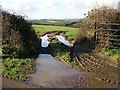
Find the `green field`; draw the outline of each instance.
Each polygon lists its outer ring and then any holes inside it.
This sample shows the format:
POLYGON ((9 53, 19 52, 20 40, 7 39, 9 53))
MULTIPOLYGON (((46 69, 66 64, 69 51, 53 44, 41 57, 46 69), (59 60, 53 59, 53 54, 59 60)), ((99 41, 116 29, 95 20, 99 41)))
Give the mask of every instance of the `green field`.
MULTIPOLYGON (((65 33, 68 37, 70 39, 74 38, 73 39, 77 36, 79 30, 80 29, 71 27, 60 26, 56 26, 42 25, 33 25, 33 29, 34 28, 36 32, 41 32, 39 33, 43 32, 44 33, 54 31, 63 31, 67 32, 65 33)), ((52 51, 52 53, 51 54, 58 59, 66 62, 70 62, 69 47, 68 47, 64 45, 58 41, 57 40, 53 40, 50 44, 49 48, 50 47, 52 51)))
POLYGON ((42 25, 33 25, 34 30, 37 32, 43 32, 47 33, 45 32, 58 31, 65 31, 67 36, 70 38, 75 38, 79 30, 78 28, 69 27, 61 26, 56 26, 42 25))
POLYGON ((39 25, 45 25, 58 26, 66 26, 75 27, 79 27, 79 23, 81 22, 81 19, 60 19, 62 20, 58 19, 42 19, 38 20, 32 20, 28 21, 32 24, 39 25))

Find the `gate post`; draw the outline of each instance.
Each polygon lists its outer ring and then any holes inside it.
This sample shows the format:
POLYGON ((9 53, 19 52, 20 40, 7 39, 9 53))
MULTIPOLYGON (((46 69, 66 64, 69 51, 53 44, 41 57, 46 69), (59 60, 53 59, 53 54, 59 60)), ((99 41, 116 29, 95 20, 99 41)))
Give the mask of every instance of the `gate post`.
POLYGON ((97 39, 97 31, 96 33, 97 29, 96 31, 97 27, 96 20, 94 20, 94 37, 93 41, 94 39, 93 44, 94 42, 93 46, 94 44, 94 49, 96 49, 97 39))

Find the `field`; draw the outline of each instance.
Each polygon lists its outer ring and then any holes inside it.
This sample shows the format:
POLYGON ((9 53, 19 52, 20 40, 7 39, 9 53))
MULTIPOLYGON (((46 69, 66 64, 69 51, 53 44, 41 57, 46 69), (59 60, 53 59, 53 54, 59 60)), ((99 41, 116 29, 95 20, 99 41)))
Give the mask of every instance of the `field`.
POLYGON ((42 25, 33 25, 33 29, 34 28, 36 32, 43 32, 44 33, 54 31, 65 31, 67 36, 70 38, 75 38, 79 30, 78 28, 69 27, 61 26, 56 26, 42 25))
POLYGON ((41 19, 39 20, 32 20, 28 21, 32 24, 39 25, 46 25, 59 26, 66 26, 75 27, 79 27, 79 24, 81 20, 79 19, 60 19, 62 20, 58 19, 52 19, 54 20, 50 19, 41 19))
MULTIPOLYGON (((42 32, 43 33, 55 31, 59 31, 57 32, 61 31, 65 32, 65 35, 68 36, 69 39, 74 39, 76 37, 79 30, 78 28, 69 27, 61 26, 57 26, 43 25, 33 25, 33 27, 37 33, 40 32, 41 33, 42 32)), ((52 51, 51 54, 55 57, 60 60, 62 60, 66 62, 70 62, 70 57, 69 52, 70 54, 69 49, 70 48, 66 46, 56 40, 53 40, 50 44, 49 49, 50 47, 52 51)))

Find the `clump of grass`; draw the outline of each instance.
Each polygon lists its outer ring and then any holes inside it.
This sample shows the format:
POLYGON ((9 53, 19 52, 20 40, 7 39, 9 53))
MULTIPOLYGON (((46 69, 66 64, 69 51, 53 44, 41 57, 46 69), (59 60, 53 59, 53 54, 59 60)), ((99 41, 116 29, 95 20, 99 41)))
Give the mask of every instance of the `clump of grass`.
POLYGON ((70 62, 70 57, 69 52, 62 51, 59 49, 57 50, 56 51, 56 55, 54 55, 58 58, 67 62, 70 62))
POLYGON ((113 49, 105 48, 101 48, 100 51, 102 52, 113 60, 114 60, 114 61, 119 59, 120 57, 120 49, 113 49))
POLYGON ((119 56, 120 54, 120 49, 112 49, 106 48, 102 48, 102 52, 103 50, 108 56, 112 56, 116 55, 119 56))
POLYGON ((51 52, 53 56, 61 60, 63 60, 67 62, 70 62, 71 59, 69 53, 69 47, 64 45, 60 42, 56 40, 52 41, 52 43, 50 45, 50 47, 52 51, 51 52))
POLYGON ((7 59, 3 59, 2 62, 2 70, 1 74, 5 77, 13 79, 20 80, 18 81, 25 80, 26 79, 28 74, 29 74, 33 71, 34 61, 33 59, 28 59, 30 58, 26 59, 22 59, 10 58, 5 58, 7 59))
POLYGON ((112 56, 117 55, 119 56, 120 52, 120 50, 116 49, 110 49, 106 48, 105 51, 108 56, 112 56))

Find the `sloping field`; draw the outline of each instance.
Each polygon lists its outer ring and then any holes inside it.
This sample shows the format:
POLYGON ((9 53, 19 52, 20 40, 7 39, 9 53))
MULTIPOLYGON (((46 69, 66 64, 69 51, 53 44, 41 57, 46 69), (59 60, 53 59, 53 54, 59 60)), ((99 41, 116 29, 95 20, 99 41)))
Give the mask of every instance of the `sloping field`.
POLYGON ((42 25, 33 25, 33 29, 34 28, 36 32, 43 32, 43 33, 55 31, 61 31, 65 32, 68 37, 71 38, 75 38, 79 30, 78 28, 67 27, 63 26, 56 26, 42 25))

